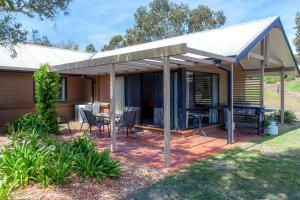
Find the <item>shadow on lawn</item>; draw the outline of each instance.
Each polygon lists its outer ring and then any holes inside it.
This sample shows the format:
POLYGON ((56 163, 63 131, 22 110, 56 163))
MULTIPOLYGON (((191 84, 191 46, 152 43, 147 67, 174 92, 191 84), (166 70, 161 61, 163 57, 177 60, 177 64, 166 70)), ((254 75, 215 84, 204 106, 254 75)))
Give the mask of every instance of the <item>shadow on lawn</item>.
POLYGON ((157 183, 143 189, 126 197, 126 199, 300 199, 300 148, 296 148, 275 154, 264 154, 257 150, 247 150, 240 148, 235 148, 225 152, 204 160, 197 161, 191 166, 182 170, 177 171, 169 175, 163 180, 157 183))

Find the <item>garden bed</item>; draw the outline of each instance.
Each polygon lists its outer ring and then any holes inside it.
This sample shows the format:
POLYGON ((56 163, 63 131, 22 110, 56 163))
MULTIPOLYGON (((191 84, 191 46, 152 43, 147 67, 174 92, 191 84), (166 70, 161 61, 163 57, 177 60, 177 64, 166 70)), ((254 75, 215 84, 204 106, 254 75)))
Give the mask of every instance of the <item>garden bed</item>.
POLYGON ((123 159, 121 162, 121 175, 116 179, 107 178, 101 183, 97 182, 94 178, 87 181, 83 181, 81 177, 76 176, 72 176, 70 184, 63 188, 53 187, 43 188, 38 185, 34 185, 24 189, 13 191, 10 197, 13 199, 23 200, 36 199, 44 200, 57 199, 75 199, 87 199, 85 200, 94 199, 120 199, 125 197, 129 194, 154 183, 160 180, 164 177, 165 173, 161 170, 154 168, 143 166, 137 164, 123 159))

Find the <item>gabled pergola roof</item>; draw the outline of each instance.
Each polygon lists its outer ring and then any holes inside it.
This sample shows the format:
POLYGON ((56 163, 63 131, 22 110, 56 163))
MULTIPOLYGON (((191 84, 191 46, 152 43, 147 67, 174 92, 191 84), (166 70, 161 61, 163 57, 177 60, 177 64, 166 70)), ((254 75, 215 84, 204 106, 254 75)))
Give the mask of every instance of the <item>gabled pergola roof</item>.
POLYGON ((95 75, 108 73, 113 65, 117 74, 120 73, 146 71, 162 69, 163 63, 163 57, 169 57, 169 64, 171 68, 184 67, 189 67, 205 65, 214 65, 216 61, 220 61, 224 63, 241 63, 245 70, 252 69, 260 69, 260 62, 264 56, 260 55, 260 41, 268 35, 270 39, 270 55, 268 67, 273 68, 285 67, 290 70, 295 71, 297 65, 280 21, 279 17, 272 17, 266 19, 230 26, 166 39, 109 51, 97 53, 90 58, 81 61, 52 66, 49 71, 59 71, 63 73, 78 74, 95 75))

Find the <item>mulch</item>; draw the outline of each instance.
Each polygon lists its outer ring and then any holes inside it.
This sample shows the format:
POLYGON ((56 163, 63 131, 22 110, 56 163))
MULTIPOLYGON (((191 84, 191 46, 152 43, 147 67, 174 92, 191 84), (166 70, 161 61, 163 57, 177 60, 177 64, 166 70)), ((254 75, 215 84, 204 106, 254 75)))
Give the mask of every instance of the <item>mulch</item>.
POLYGON ((38 199, 41 200, 80 200, 78 199, 93 200, 95 199, 100 200, 121 199, 125 197, 129 194, 137 191, 142 188, 146 186, 154 183, 160 180, 164 177, 166 173, 162 170, 155 168, 140 165, 124 159, 120 160, 122 165, 121 170, 122 171, 121 176, 116 179, 112 179, 108 178, 100 183, 94 179, 92 179, 85 181, 80 177, 74 175, 71 179, 71 181, 65 188, 51 186, 47 188, 44 188, 39 185, 33 185, 23 189, 18 189, 15 191, 13 191, 10 197, 11 199, 26 200, 38 199))

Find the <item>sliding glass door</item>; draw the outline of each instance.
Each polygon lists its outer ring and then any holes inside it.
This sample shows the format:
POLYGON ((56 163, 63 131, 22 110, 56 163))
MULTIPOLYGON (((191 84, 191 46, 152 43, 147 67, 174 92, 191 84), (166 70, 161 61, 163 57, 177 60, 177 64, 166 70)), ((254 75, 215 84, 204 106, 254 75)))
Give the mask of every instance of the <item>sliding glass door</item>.
POLYGON ((204 73, 202 72, 186 71, 186 114, 186 127, 191 128, 201 126, 204 124, 213 124, 218 123, 218 112, 217 107, 219 103, 219 78, 218 74, 204 73))

